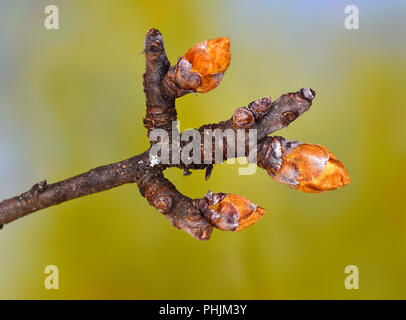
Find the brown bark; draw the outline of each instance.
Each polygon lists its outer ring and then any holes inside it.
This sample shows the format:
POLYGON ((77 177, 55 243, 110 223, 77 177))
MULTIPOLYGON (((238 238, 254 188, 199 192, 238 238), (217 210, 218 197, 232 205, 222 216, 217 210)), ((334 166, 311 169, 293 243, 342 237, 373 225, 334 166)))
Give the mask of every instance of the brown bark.
POLYGON ((146 116, 143 123, 148 130, 148 137, 154 128, 159 128, 171 131, 171 123, 176 120, 177 115, 175 107, 175 98, 172 96, 163 94, 162 85, 163 79, 168 72, 170 66, 170 62, 167 58, 161 33, 155 29, 150 29, 147 34, 144 42, 145 46, 144 50, 146 70, 143 76, 147 110, 146 111, 146 116))

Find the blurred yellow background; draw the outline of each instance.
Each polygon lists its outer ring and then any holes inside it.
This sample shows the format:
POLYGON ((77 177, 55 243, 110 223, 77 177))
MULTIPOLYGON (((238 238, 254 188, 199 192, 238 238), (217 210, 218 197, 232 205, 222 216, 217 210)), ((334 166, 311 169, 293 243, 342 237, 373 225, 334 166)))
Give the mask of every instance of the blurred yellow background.
POLYGON ((0 232, 0 299, 97 299, 334 299, 406 298, 406 216, 403 202, 406 154, 404 83, 406 71, 406 44, 404 40, 406 4, 399 1, 283 1, 121 1, 1 0, 0 5, 0 199, 12 197, 45 178, 52 183, 95 167, 124 159, 144 151, 148 143, 142 122, 145 112, 142 77, 144 71, 143 38, 150 27, 158 28, 163 34, 168 57, 172 63, 197 42, 226 35, 231 39, 232 62, 220 86, 209 94, 185 96, 177 101, 181 130, 230 118, 234 109, 261 97, 270 96, 274 99, 285 93, 309 86, 318 92, 312 108, 288 128, 277 133, 287 138, 325 145, 345 164, 352 180, 351 184, 339 190, 322 194, 305 194, 276 183, 261 169, 251 176, 238 176, 238 165, 217 165, 209 181, 204 182, 204 172, 197 171, 187 178, 174 168, 165 173, 180 191, 191 197, 201 197, 209 190, 243 195, 269 210, 260 222, 240 233, 214 231, 209 242, 200 242, 170 226, 166 218, 149 206, 134 184, 69 202, 31 215, 4 227, 0 232), (44 9, 49 3, 59 6, 60 30, 51 32, 43 27, 44 9), (344 7, 349 4, 359 5, 360 30, 344 29, 344 7), (60 272, 60 290, 44 289, 44 267, 57 264, 60 272), (359 266, 360 290, 346 290, 344 268, 351 264, 359 266))

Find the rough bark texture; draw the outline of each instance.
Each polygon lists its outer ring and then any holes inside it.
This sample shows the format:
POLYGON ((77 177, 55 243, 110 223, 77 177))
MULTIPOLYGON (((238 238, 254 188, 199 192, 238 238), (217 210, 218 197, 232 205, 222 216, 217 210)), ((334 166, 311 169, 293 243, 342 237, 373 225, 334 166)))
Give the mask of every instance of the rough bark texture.
MULTIPOLYGON (((214 163, 204 164, 203 153, 201 164, 186 164, 181 160, 181 164, 159 164, 151 163, 148 150, 141 154, 120 162, 99 167, 77 176, 49 185, 45 180, 34 185, 29 191, 0 203, 0 226, 11 222, 30 213, 70 200, 113 188, 128 183, 136 183, 141 193, 151 205, 166 216, 175 227, 183 230, 199 240, 208 240, 213 228, 204 215, 206 201, 199 199, 191 199, 181 194, 170 181, 163 176, 163 172, 166 168, 174 166, 184 169, 187 174, 190 169, 206 169, 206 179, 210 176, 214 163)), ((157 29, 151 29, 147 34, 145 40, 145 53, 146 71, 144 75, 144 87, 147 108, 144 123, 149 136, 152 130, 158 128, 166 130, 171 137, 172 123, 176 118, 175 99, 191 91, 186 91, 177 84, 174 76, 179 63, 171 67, 165 52, 162 35, 157 29)), ((237 109, 231 119, 214 124, 201 126, 198 130, 203 139, 205 129, 235 130, 240 129, 257 129, 258 150, 261 150, 264 139, 270 134, 289 125, 293 121, 309 109, 315 94, 312 89, 302 89, 297 92, 285 94, 272 103, 270 98, 265 98, 254 101, 245 108, 237 109)), ((225 139, 219 151, 223 153, 223 159, 227 160, 227 142, 225 139)), ((214 160, 216 149, 214 143, 211 152, 207 157, 214 160)), ((188 81, 199 83, 199 78, 193 73, 188 81)), ((245 142, 246 156, 250 147, 247 138, 245 142)), ((185 143, 181 143, 180 148, 184 147, 185 143)))
POLYGON ((168 72, 170 66, 170 62, 167 58, 161 33, 155 29, 150 29, 147 34, 144 42, 145 46, 144 50, 145 56, 146 71, 143 76, 144 82, 144 89, 147 109, 144 124, 148 131, 148 137, 153 129, 158 128, 164 129, 169 131, 170 133, 172 121, 175 121, 177 117, 177 113, 175 107, 175 97, 168 95, 163 95, 162 88, 162 80, 168 72))

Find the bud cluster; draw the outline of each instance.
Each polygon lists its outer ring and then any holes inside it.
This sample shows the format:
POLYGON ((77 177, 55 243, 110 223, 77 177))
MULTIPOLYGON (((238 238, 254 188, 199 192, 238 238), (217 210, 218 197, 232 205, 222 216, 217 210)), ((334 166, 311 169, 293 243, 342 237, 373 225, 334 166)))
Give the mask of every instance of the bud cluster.
POLYGON ((265 116, 271 107, 271 102, 272 102, 270 97, 266 97, 264 98, 258 99, 252 102, 246 107, 242 107, 235 110, 232 119, 232 124, 233 128, 238 129, 248 129, 254 124, 255 120, 258 120, 265 116))
MULTIPOLYGON (((148 109, 146 120, 147 124, 151 123, 159 130, 150 130, 149 137, 153 144, 149 153, 149 166, 160 169, 175 165, 185 170, 183 175, 190 175, 190 169, 206 169, 205 179, 209 177, 215 164, 242 156, 246 158, 253 168, 262 167, 276 181, 287 185, 291 188, 311 193, 318 193, 339 188, 351 182, 344 165, 324 146, 293 141, 278 136, 268 137, 272 133, 288 126, 311 107, 317 93, 312 88, 303 88, 298 91, 285 94, 273 102, 270 97, 261 98, 235 110, 231 119, 217 124, 205 125, 198 129, 186 130, 181 135, 175 125, 176 113, 174 105, 175 99, 189 93, 204 93, 215 89, 221 82, 231 60, 230 40, 227 36, 198 43, 179 58, 176 64, 170 67, 165 55, 165 62, 161 68, 165 73, 159 80, 161 92, 157 103, 149 99, 151 105, 148 109), (168 104, 163 113, 161 103, 168 104), (172 131, 168 135, 170 122, 172 122, 172 131)), ((188 208, 185 221, 204 220, 198 229, 189 224, 188 230, 199 230, 197 238, 208 238, 209 234, 207 230, 200 230, 203 225, 227 231, 241 231, 262 218, 266 210, 240 195, 209 192, 204 198, 191 200, 193 208, 188 208)), ((146 197, 155 208, 167 216, 179 217, 183 214, 173 213, 181 210, 178 205, 180 195, 161 186, 161 188, 147 188, 146 197)), ((163 54, 162 38, 155 37, 159 45, 163 54)), ((250 170, 240 174, 252 174, 257 170, 250 170)), ((158 52, 157 48, 149 46, 151 52, 158 52)), ((180 224, 174 223, 175 226, 183 228, 180 224)))

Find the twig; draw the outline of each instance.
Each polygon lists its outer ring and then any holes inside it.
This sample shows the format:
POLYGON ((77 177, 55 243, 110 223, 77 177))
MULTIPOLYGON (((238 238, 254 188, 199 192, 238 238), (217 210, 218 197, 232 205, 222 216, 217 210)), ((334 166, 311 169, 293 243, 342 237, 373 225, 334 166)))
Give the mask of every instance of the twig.
MULTIPOLYGON (((181 157, 180 163, 155 163, 150 160, 150 150, 126 160, 92 169, 86 173, 52 184, 47 184, 46 180, 37 183, 29 191, 0 203, 0 227, 30 213, 77 198, 103 191, 129 183, 136 183, 141 193, 153 207, 165 215, 176 228, 184 230, 197 239, 209 240, 213 226, 226 230, 240 230, 258 220, 265 211, 242 197, 234 196, 228 197, 224 194, 209 194, 199 199, 190 199, 179 192, 172 183, 163 176, 163 171, 169 167, 177 167, 185 170, 186 176, 192 169, 206 169, 206 179, 208 179, 216 162, 215 152, 223 154, 223 160, 227 160, 227 140, 223 139, 221 146, 214 144, 208 154, 202 153, 200 163, 185 163, 181 157), (205 156, 213 161, 210 163, 203 162, 205 156)), ((165 52, 162 35, 157 29, 151 29, 147 34, 145 40, 145 51, 146 71, 144 75, 144 87, 147 108, 144 123, 149 136, 154 129, 164 129, 171 138, 172 132, 172 122, 176 120, 175 99, 191 92, 205 92, 214 88, 219 84, 229 61, 225 61, 224 66, 213 74, 204 74, 193 71, 189 62, 184 58, 180 58, 171 68, 165 52)), ((270 146, 269 134, 287 126, 310 108, 315 92, 310 89, 302 89, 296 92, 287 94, 272 102, 270 98, 264 98, 253 101, 246 108, 238 108, 229 120, 200 127, 198 132, 203 140, 206 129, 234 130, 241 129, 257 129, 257 148, 254 152, 259 152, 258 165, 268 171, 269 163, 269 152, 277 152, 276 148, 270 146)), ((206 42, 197 47, 221 45, 227 49, 229 42, 228 38, 219 38, 210 43, 206 42)), ((247 137, 244 137, 244 155, 248 157, 251 146, 247 137)), ((227 60, 231 56, 226 52, 222 58, 227 60)), ((186 146, 183 141, 180 145, 180 150, 186 146)), ((237 134, 234 142, 240 139, 237 134)), ((156 141, 150 141, 152 147, 156 141)), ((274 175, 275 168, 270 169, 274 175)), ((285 149, 283 156, 288 155, 285 149)), ((284 161, 281 157, 278 161, 284 161)))

